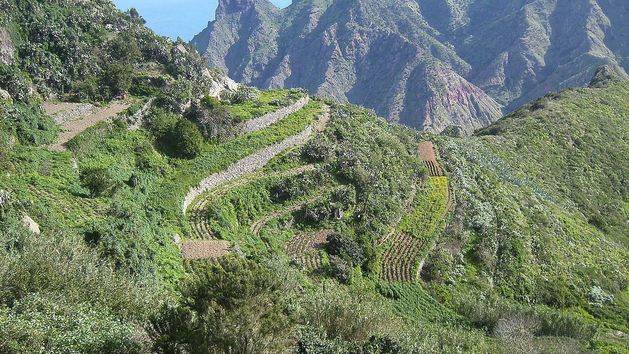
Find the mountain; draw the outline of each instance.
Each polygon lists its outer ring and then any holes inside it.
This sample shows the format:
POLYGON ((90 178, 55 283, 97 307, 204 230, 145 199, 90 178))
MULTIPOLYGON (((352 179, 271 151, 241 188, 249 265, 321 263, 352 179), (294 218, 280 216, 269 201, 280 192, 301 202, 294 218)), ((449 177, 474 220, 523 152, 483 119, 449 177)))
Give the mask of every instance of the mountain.
MULTIPOLYGON (((136 11, 118 12, 109 0, 0 0, 0 285, 0 353, 290 353, 544 353, 626 353, 629 329, 627 204, 629 83, 616 65, 597 68, 588 87, 568 89, 541 97, 467 137, 454 127, 438 135, 393 124, 362 107, 311 97, 302 89, 261 90, 233 83, 219 72, 205 67, 205 62, 190 46, 154 35, 136 11)), ((241 1, 234 10, 275 11, 264 2, 241 1)), ((439 74, 450 81, 454 75, 446 70, 439 74)))
POLYGON ((213 67, 221 68, 238 81, 264 88, 283 87, 304 87, 312 93, 369 107, 390 120, 418 128, 439 132, 450 125, 460 125, 467 133, 487 125, 524 104, 553 91, 586 84, 600 65, 609 64, 624 75, 629 68, 627 43, 629 30, 624 19, 629 12, 628 2, 616 0, 535 0, 454 0, 406 1, 378 0, 336 1, 330 0, 297 0, 281 11, 265 0, 221 0, 215 18, 192 42, 213 67))

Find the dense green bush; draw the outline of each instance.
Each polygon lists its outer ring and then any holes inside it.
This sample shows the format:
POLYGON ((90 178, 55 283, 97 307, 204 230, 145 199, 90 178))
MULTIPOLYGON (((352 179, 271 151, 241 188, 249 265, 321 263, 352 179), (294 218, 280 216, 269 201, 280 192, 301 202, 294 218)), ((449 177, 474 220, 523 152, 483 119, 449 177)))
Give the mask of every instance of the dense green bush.
POLYGON ((227 108, 220 106, 217 100, 212 101, 208 100, 212 97, 206 97, 201 104, 194 103, 187 113, 188 118, 192 121, 196 123, 204 137, 210 140, 222 142, 233 137, 239 133, 239 123, 230 113, 227 108))
POLYGON ((20 205, 16 204, 9 208, 5 205, 0 215, 0 272, 0 352, 58 352, 72 350, 81 352, 88 351, 137 351, 144 345, 138 338, 140 331, 138 325, 146 320, 155 305, 157 291, 147 281, 142 287, 129 278, 118 274, 102 264, 96 255, 90 252, 74 234, 48 229, 52 225, 46 224, 42 235, 33 234, 22 226, 20 205))
POLYGON ((188 351, 213 352, 239 352, 244 353, 285 352, 294 340, 296 325, 291 317, 290 302, 294 284, 288 283, 275 272, 255 262, 235 257, 227 257, 214 264, 199 264, 195 266, 194 273, 182 284, 182 303, 176 307, 165 307, 154 321, 154 330, 152 335, 155 339, 157 349, 169 352, 181 348, 188 351))
POLYGON ((180 156, 187 158, 193 158, 201 153, 203 146, 203 138, 196 125, 193 123, 185 119, 180 119, 169 134, 170 136, 169 140, 174 148, 176 153, 180 156))
POLYGON ((1 116, 0 120, 6 128, 8 134, 17 136, 20 143, 27 145, 34 145, 36 146, 50 144, 56 139, 59 129, 52 119, 44 114, 40 107, 29 104, 17 103, 12 105, 8 105, 0 109, 1 116))

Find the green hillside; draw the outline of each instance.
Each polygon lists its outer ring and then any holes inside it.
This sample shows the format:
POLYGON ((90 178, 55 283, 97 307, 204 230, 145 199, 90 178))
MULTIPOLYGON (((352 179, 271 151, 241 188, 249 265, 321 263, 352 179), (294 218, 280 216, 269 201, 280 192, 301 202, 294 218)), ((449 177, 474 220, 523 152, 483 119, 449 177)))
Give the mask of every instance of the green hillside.
POLYGON ((433 291, 444 301, 450 302, 455 306, 473 306, 459 302, 458 293, 473 293, 475 299, 497 296, 523 303, 538 304, 560 309, 586 323, 597 323, 607 328, 627 333, 627 240, 627 189, 626 178, 629 168, 626 156, 629 152, 627 122, 629 85, 625 82, 616 82, 606 87, 569 90, 548 96, 523 108, 467 139, 441 139, 444 160, 457 188, 457 208, 448 232, 429 261, 425 277, 431 279, 433 291))
POLYGON ((217 72, 207 71, 195 51, 152 34, 135 12, 120 13, 107 1, 0 1, 0 116, 0 353, 161 352, 250 353, 571 352, 623 352, 627 346, 627 167, 627 83, 614 81, 601 87, 566 91, 529 105, 469 138, 437 136, 390 124, 366 109, 310 97, 300 90, 260 90, 236 85, 217 72), (124 65, 118 85, 108 87, 111 63, 124 65))

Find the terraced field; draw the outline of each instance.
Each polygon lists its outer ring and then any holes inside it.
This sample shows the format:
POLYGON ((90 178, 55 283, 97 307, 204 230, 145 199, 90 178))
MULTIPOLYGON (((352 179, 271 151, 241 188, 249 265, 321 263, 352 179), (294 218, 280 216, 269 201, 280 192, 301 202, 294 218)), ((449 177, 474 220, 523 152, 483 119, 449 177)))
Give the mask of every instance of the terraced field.
POLYGON ((435 177, 446 176, 443 169, 437 160, 435 152, 433 143, 429 141, 419 143, 418 148, 418 153, 420 158, 426 166, 431 177, 435 177))
POLYGON ((453 207, 454 201, 449 183, 435 157, 433 143, 425 142, 418 145, 418 152, 421 158, 429 168, 429 180, 419 188, 417 195, 412 202, 407 214, 403 216, 397 228, 379 242, 387 247, 383 257, 381 279, 390 282, 415 282, 418 278, 426 256, 434 246, 439 235, 445 226, 445 219, 453 207))
MULTIPOLYGON (((210 217, 208 208, 219 198, 234 188, 265 178, 284 178, 304 173, 315 168, 313 165, 300 166, 292 169, 265 176, 255 172, 261 169, 272 159, 285 151, 305 143, 315 132, 323 130, 329 118, 329 110, 326 105, 324 111, 318 118, 316 122, 297 134, 290 136, 279 142, 261 149, 232 164, 222 171, 210 175, 189 191, 184 200, 183 209, 187 216, 192 230, 191 239, 202 240, 209 240, 215 244, 206 243, 201 244, 196 241, 188 241, 183 244, 184 256, 188 255, 188 259, 200 259, 206 254, 212 255, 215 249, 225 249, 224 244, 218 244, 216 236, 212 233, 209 221, 210 217), (195 248, 205 248, 210 250, 205 252, 195 251, 195 248)), ((254 119, 248 122, 250 129, 247 133, 264 129, 273 129, 272 125, 300 110, 308 103, 309 99, 305 98, 299 100, 291 106, 281 109, 277 112, 254 119), (255 124, 256 120, 259 120, 259 124, 255 124), (271 118, 273 122, 269 123, 271 118)), ((263 219, 251 226, 255 236, 266 223, 263 219)))
POLYGON ((292 259, 296 263, 308 271, 312 271, 321 268, 322 264, 322 258, 319 252, 328 242, 328 238, 333 232, 333 230, 322 230, 315 233, 302 233, 295 236, 287 243, 285 248, 287 253, 292 259))
POLYGON ((398 232, 391 240, 391 245, 383 257, 383 261, 381 278, 386 281, 391 282, 414 282, 418 277, 418 264, 424 244, 422 240, 417 239, 404 233, 398 232))
POLYGON ((54 144, 49 147, 54 151, 62 151, 66 150, 65 144, 73 138, 90 127, 101 122, 111 119, 128 108, 131 103, 122 101, 115 101, 102 108, 97 108, 90 105, 66 103, 47 103, 44 107, 47 114, 52 115, 55 120, 60 124, 63 130, 54 144))

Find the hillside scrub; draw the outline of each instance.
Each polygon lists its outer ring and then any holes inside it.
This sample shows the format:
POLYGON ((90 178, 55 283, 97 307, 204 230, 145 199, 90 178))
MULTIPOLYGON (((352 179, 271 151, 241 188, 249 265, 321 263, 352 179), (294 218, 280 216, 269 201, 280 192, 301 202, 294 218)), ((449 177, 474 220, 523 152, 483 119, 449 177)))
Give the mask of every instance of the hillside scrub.
MULTIPOLYGON (((444 160, 457 190, 457 207, 453 224, 433 255, 442 254, 433 260, 452 258, 449 262, 440 264, 441 274, 450 274, 443 281, 451 286, 475 288, 485 294, 497 293, 506 298, 524 303, 541 304, 560 309, 577 309, 586 320, 593 316, 612 328, 626 331, 626 323, 617 314, 627 312, 626 303, 620 300, 627 287, 627 241, 625 208, 627 191, 623 178, 629 171, 625 156, 629 153, 626 124, 627 83, 615 83, 605 88, 572 90, 547 97, 514 113, 470 139, 440 139, 444 160)), ((443 300, 456 298, 445 294, 446 288, 435 287, 443 300)))

